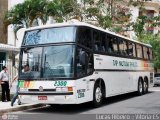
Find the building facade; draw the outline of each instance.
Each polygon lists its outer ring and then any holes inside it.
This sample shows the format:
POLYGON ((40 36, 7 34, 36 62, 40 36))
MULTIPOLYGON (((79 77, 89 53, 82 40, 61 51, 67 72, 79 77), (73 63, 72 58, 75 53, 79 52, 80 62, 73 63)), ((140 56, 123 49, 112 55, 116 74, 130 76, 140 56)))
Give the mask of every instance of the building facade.
POLYGON ((4 33, 3 28, 3 20, 4 14, 8 9, 8 0, 0 0, 0 43, 5 43, 6 45, 7 41, 7 33, 4 33))
MULTIPOLYGON (((145 11, 139 13, 147 16, 150 18, 154 18, 152 17, 158 16, 156 17, 160 16, 160 0, 146 0, 146 2, 144 4, 145 11)), ((146 25, 146 30, 147 32, 155 34, 160 33, 160 26, 152 27, 147 27, 146 25)))

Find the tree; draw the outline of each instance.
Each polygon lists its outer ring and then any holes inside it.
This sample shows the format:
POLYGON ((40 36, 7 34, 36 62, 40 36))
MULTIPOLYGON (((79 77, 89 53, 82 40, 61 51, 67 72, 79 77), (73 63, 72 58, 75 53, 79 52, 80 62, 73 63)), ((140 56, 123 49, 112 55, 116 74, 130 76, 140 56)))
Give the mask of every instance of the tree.
MULTIPOLYGON (((75 0, 27 0, 23 3, 19 4, 6 13, 5 20, 4 24, 5 28, 10 24, 14 24, 15 28, 15 31, 21 27, 25 27, 27 28, 33 26, 36 22, 38 26, 38 21, 42 21, 43 24, 46 24, 47 20, 50 15, 56 22, 62 22, 67 21, 74 18, 75 19, 79 19, 77 20, 88 22, 103 28, 105 29, 107 28, 115 32, 122 33, 123 35, 126 31, 125 27, 130 27, 131 25, 129 21, 130 21, 130 17, 131 15, 130 10, 127 5, 136 5, 136 2, 132 0, 127 1, 125 0, 83 0, 79 3, 75 0)), ((143 33, 144 25, 146 19, 141 19, 144 17, 142 17, 133 25, 134 29, 136 32, 137 36, 139 36, 143 33)), ((142 2, 138 1, 137 0, 138 5, 142 6, 142 2)))
POLYGON ((140 42, 143 38, 143 34, 145 33, 145 29, 144 28, 147 21, 147 16, 140 16, 136 19, 138 20, 133 24, 133 29, 136 35, 140 42))
POLYGON ((74 0, 53 0, 49 2, 46 7, 46 15, 48 16, 52 16, 57 22, 61 22, 66 21, 70 19, 69 15, 72 11, 73 13, 73 4, 75 3, 74 0))
POLYGON ((15 30, 20 27, 24 27, 27 28, 32 26, 34 21, 38 19, 38 18, 42 20, 43 24, 44 23, 47 21, 46 16, 44 13, 45 9, 44 11, 46 4, 47 6, 47 0, 28 0, 24 1, 24 3, 21 3, 16 5, 10 10, 5 14, 4 21, 4 28, 6 29, 8 25, 13 24, 15 26, 15 30))
POLYGON ((8 25, 12 24, 14 30, 16 39, 17 39, 16 32, 21 28, 27 28, 32 26, 36 23, 38 26, 38 20, 41 20, 44 25, 47 21, 47 16, 45 12, 45 8, 47 7, 44 7, 48 4, 48 0, 27 0, 22 3, 15 5, 12 9, 7 12, 6 13, 4 17, 3 23, 4 27, 3 27, 5 32, 7 31, 8 25))
POLYGON ((12 24, 14 27, 15 36, 17 39, 16 35, 16 33, 20 28, 24 27, 27 27, 28 25, 26 19, 26 17, 24 11, 25 8, 24 8, 23 4, 17 4, 16 6, 6 13, 4 17, 3 24, 4 32, 7 32, 8 25, 12 24))

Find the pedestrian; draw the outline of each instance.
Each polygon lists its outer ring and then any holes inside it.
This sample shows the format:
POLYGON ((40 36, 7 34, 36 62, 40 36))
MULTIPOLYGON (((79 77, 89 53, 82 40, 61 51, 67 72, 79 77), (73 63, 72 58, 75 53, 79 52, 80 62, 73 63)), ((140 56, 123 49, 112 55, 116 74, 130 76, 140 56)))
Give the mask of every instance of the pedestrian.
POLYGON ((6 66, 4 66, 3 65, 2 70, 0 73, 0 82, 2 90, 2 102, 10 101, 10 95, 9 82, 9 75, 8 70, 6 66))
POLYGON ((18 105, 22 104, 21 103, 20 99, 18 95, 18 78, 17 80, 18 76, 19 75, 15 76, 10 85, 10 89, 12 87, 12 83, 16 81, 17 81, 16 92, 13 97, 11 101, 11 106, 13 106, 15 101, 16 101, 17 97, 18 99, 18 105))

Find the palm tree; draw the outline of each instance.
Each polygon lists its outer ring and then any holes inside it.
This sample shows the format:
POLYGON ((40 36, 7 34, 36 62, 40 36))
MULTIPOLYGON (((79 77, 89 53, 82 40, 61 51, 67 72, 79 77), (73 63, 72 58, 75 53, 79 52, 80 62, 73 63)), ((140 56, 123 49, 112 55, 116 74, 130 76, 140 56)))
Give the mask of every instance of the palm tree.
POLYGON ((47 0, 27 0, 23 3, 21 3, 16 5, 10 10, 5 14, 4 21, 4 25, 6 28, 9 24, 13 24, 27 28, 32 26, 33 25, 33 21, 39 18, 43 21, 44 25, 47 20, 44 19, 46 19, 45 16, 44 12, 45 10, 44 11, 46 4, 47 6, 47 0))
POLYGON ((48 1, 46 0, 26 0, 23 4, 22 2, 24 9, 23 11, 25 15, 26 23, 29 25, 26 27, 30 27, 34 25, 33 24, 34 20, 37 20, 38 18, 43 22, 41 23, 45 24, 47 20, 46 12, 45 14, 45 8, 48 3, 48 1))
POLYGON ((51 16, 58 22, 68 21, 70 19, 71 15, 71 14, 74 10, 74 9, 73 5, 75 4, 75 0, 54 0, 50 1, 46 8, 46 12, 48 16, 51 16))
POLYGON ((14 29, 15 34, 18 30, 19 29, 23 27, 28 27, 28 25, 26 17, 24 13, 24 8, 23 4, 17 4, 17 5, 5 14, 3 22, 4 31, 6 32, 8 27, 8 25, 13 24, 14 28, 14 29))
POLYGON ((45 7, 48 3, 48 1, 46 0, 28 0, 24 1, 24 3, 22 3, 15 5, 12 9, 7 12, 6 12, 3 22, 4 27, 4 31, 6 32, 8 25, 12 24, 14 26, 14 30, 16 38, 17 38, 16 33, 19 29, 23 27, 23 28, 27 28, 33 26, 33 22, 36 21, 38 20, 36 19, 40 19, 41 20, 43 24, 45 24, 47 20, 46 14, 44 13, 45 11, 45 7))

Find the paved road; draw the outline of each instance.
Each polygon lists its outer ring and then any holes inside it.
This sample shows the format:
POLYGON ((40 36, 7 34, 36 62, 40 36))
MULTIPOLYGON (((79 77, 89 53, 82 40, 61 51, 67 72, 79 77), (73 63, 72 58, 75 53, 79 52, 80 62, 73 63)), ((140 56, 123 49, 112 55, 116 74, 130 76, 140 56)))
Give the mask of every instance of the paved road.
MULTIPOLYGON (((160 113, 160 87, 153 87, 155 88, 151 88, 149 93, 145 95, 141 96, 136 96, 135 93, 125 94, 126 95, 121 95, 114 97, 107 98, 104 102, 104 104, 99 108, 93 108, 87 103, 88 104, 74 105, 67 105, 61 106, 55 109, 54 107, 46 106, 46 107, 29 110, 20 112, 13 113, 13 114, 18 115, 19 119, 26 120, 73 120, 75 119, 78 120, 105 119, 103 118, 108 117, 109 120, 110 118, 110 116, 100 116, 102 113, 102 115, 118 114, 148 114, 149 116, 143 116, 145 117, 151 118, 154 117, 154 119, 160 119, 160 115, 157 116, 157 113, 160 113), (155 115, 154 116, 150 116, 151 115, 155 115)), ((133 116, 132 119, 135 119, 135 116, 133 116)), ((140 118, 136 118, 137 120, 140 118)), ((144 117, 142 116, 140 116, 140 117, 144 117)))

